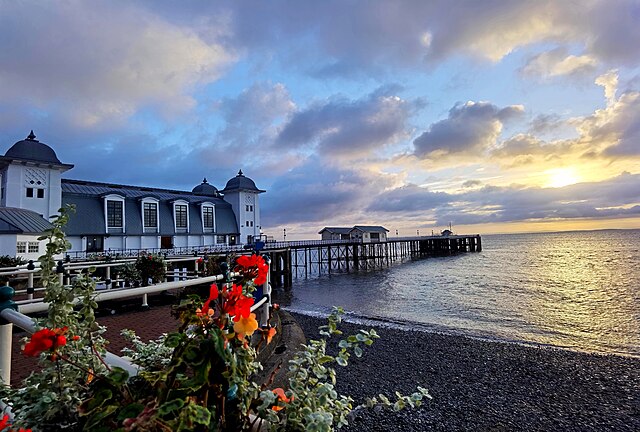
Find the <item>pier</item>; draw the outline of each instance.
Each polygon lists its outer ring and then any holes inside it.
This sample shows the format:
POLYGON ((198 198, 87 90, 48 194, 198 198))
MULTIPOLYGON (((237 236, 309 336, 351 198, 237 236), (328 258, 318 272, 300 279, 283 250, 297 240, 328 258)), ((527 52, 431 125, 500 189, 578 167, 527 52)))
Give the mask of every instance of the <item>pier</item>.
POLYGON ((290 288, 293 284, 293 279, 305 278, 327 274, 382 268, 400 260, 416 258, 444 256, 467 252, 479 252, 483 249, 480 235, 452 235, 446 236, 397 237, 378 242, 364 242, 357 240, 333 240, 301 241, 266 243, 264 251, 272 257, 271 280, 274 287, 290 288))
MULTIPOLYGON (((444 256, 468 252, 479 252, 483 249, 480 235, 444 235, 405 237, 393 237, 383 241, 364 242, 359 239, 335 240, 312 240, 277 242, 265 242, 260 252, 271 257, 271 282, 273 287, 289 288, 293 286, 293 280, 329 274, 383 268, 401 260, 409 259, 444 256)), ((126 263, 133 263, 139 255, 149 253, 162 255, 167 263, 173 263, 167 276, 174 280, 188 277, 198 277, 200 269, 197 262, 200 258, 216 257, 220 258, 232 254, 241 254, 252 253, 251 245, 214 245, 212 246, 186 247, 163 249, 132 249, 106 252, 101 256, 84 252, 72 252, 67 254, 69 262, 59 261, 57 272, 69 278, 71 270, 91 265, 99 270, 99 283, 104 283, 109 288, 118 284, 123 285, 124 281, 114 271, 115 278, 111 278, 111 268, 116 268, 126 263)), ((28 277, 27 292, 33 294, 35 267, 32 262, 19 271, 23 277, 28 277)), ((9 275, 17 272, 6 269, 5 274, 9 275)))

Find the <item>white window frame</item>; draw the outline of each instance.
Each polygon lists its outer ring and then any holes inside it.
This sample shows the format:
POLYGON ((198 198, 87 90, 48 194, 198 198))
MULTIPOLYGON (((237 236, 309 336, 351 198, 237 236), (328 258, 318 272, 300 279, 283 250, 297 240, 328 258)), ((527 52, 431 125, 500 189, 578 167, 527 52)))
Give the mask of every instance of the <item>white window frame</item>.
POLYGON ((216 219, 215 206, 213 203, 209 202, 203 202, 201 205, 201 221, 202 225, 203 233, 207 233, 207 230, 212 229, 212 232, 216 232, 216 219), (204 209, 206 208, 210 208, 212 209, 213 219, 213 227, 211 228, 205 227, 204 214, 204 209))
POLYGON ((117 229, 120 228, 122 229, 122 233, 126 233, 126 218, 125 197, 120 195, 114 194, 110 194, 105 196, 104 195, 104 200, 103 204, 104 210, 105 233, 109 234, 109 228, 117 229), (108 222, 108 208, 107 201, 122 201, 122 227, 109 227, 108 222))
MULTIPOLYGON (((190 231, 189 202, 185 200, 175 200, 177 201, 173 201, 173 208, 172 206, 173 211, 174 233, 178 233, 177 221, 176 214, 176 206, 179 205, 185 205, 187 210, 186 219, 187 224, 186 231, 188 234, 190 231)), ((181 230, 185 228, 181 227, 180 227, 181 230)))
POLYGON ((19 254, 26 254, 28 249, 28 245, 27 247, 28 242, 26 241, 20 240, 16 242, 16 253, 19 254), (24 250, 23 251, 20 249, 24 248, 24 250))
POLYGON ((159 200, 155 198, 150 197, 146 197, 141 200, 141 215, 142 221, 143 233, 145 233, 147 228, 155 228, 155 232, 158 233, 160 232, 160 225, 159 204, 159 200), (145 225, 144 208, 145 204, 156 204, 156 226, 154 227, 145 225))
POLYGON ((40 242, 38 241, 29 241, 27 247, 27 253, 39 253, 40 251, 40 242))

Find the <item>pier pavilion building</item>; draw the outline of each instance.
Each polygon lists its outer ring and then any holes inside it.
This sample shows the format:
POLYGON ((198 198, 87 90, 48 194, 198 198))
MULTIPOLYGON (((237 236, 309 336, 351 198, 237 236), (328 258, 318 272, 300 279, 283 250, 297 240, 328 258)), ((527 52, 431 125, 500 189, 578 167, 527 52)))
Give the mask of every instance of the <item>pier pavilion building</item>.
POLYGON ((60 161, 52 148, 38 140, 32 131, 26 139, 16 142, 0 159, 0 255, 20 256, 26 259, 35 259, 44 253, 44 243, 36 239, 50 226, 50 217, 58 213, 60 207, 70 203, 76 207, 65 230, 73 252, 101 253, 132 249, 151 249, 249 243, 261 233, 259 195, 265 191, 257 188, 254 181, 239 171, 220 191, 205 179, 190 191, 182 191, 158 188, 66 179, 61 176, 75 166, 60 161))
POLYGON ((371 226, 357 225, 352 227, 326 227, 319 231, 322 240, 358 240, 365 243, 374 242, 383 242, 387 241, 387 233, 390 231, 381 226, 371 226))

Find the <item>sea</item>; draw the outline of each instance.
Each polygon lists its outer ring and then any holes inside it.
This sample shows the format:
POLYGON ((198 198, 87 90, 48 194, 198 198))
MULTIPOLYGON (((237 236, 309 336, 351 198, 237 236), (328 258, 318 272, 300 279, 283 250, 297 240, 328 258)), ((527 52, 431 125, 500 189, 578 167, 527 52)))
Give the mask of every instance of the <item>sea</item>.
POLYGON ((549 346, 578 351, 640 357, 640 230, 602 230, 569 232, 492 235, 482 235, 483 252, 409 260, 379 269, 294 279, 293 289, 277 296, 286 309, 294 312, 316 316, 327 315, 335 305, 345 308, 347 320, 365 325, 380 325, 403 329, 462 335, 476 338, 542 346, 549 346))

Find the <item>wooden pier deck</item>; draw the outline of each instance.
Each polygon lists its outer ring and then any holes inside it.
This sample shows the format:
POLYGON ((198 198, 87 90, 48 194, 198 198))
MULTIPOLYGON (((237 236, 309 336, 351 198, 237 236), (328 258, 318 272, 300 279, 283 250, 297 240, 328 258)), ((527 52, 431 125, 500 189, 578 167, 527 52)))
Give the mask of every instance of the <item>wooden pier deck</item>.
POLYGON ((264 251, 270 254, 272 259, 271 278, 274 287, 291 287, 294 279, 327 274, 381 268, 402 259, 450 255, 467 252, 479 252, 483 249, 480 235, 451 235, 449 236, 433 236, 390 238, 385 241, 375 242, 364 242, 352 240, 335 240, 267 243, 264 251))

